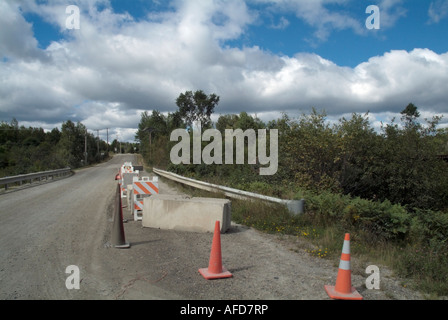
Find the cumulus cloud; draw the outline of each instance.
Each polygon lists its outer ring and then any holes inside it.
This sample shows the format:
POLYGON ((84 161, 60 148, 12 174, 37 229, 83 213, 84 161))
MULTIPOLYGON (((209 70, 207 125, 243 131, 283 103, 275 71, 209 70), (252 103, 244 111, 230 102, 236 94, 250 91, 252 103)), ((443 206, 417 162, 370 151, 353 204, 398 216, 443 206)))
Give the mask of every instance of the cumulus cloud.
POLYGON ((27 61, 38 59, 45 59, 47 58, 45 54, 37 48, 37 41, 34 36, 31 24, 24 19, 19 10, 19 3, 8 0, 0 2, 0 11, 2 14, 0 21, 0 55, 4 57, 26 60, 27 61))
MULTIPOLYGON (((17 41, 0 41, 0 52, 2 56, 0 80, 0 119, 7 120, 14 117, 29 123, 36 121, 58 124, 69 119, 83 122, 90 129, 111 128, 110 135, 118 134, 131 142, 142 111, 156 109, 163 112, 176 111, 175 99, 183 91, 200 89, 218 94, 221 98, 216 114, 247 112, 255 114, 263 120, 278 116, 280 112, 296 113, 314 107, 326 110, 331 117, 350 112, 399 113, 410 101, 430 112, 445 112, 448 95, 445 89, 448 78, 448 54, 439 54, 427 49, 416 49, 412 51, 392 51, 370 59, 354 68, 342 67, 315 54, 298 54, 292 57, 275 55, 256 46, 237 48, 226 45, 227 40, 238 39, 257 18, 257 14, 242 1, 173 1, 171 10, 151 14, 137 21, 127 13, 116 14, 107 1, 74 1, 81 9, 81 30, 65 30, 65 1, 55 1, 50 4, 30 1, 14 2, 9 0, 0 4, 10 18, 0 23, 9 24, 8 37, 17 41), (22 11, 42 15, 47 22, 59 27, 65 38, 51 43, 46 49, 39 49, 30 24, 23 19, 22 11)), ((315 12, 327 13, 327 22, 334 27, 358 29, 358 22, 352 21, 338 22, 324 6, 324 1, 294 1, 308 8, 303 17, 319 30, 318 21, 312 18, 315 12)), ((292 5, 293 1, 279 0, 276 5, 292 5)))

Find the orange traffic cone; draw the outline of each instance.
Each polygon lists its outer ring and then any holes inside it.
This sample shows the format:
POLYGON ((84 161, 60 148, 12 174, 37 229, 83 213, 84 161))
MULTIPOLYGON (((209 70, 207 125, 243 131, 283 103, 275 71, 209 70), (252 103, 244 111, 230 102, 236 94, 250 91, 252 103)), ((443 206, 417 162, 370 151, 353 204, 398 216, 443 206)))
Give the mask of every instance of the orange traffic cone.
POLYGON ((117 186, 116 198, 115 207, 115 215, 113 224, 112 235, 112 244, 117 248, 129 248, 130 244, 125 242, 125 237, 123 223, 122 200, 121 202, 120 187, 118 183, 117 186))
POLYGON ((339 267, 338 273, 335 286, 331 286, 325 285, 325 289, 330 298, 334 299, 351 300, 362 300, 363 298, 356 290, 351 284, 351 276, 350 253, 350 234, 346 233, 342 250, 339 267))
POLYGON ((221 245, 220 234, 220 221, 215 221, 215 227, 210 257, 209 264, 208 268, 202 268, 198 270, 204 278, 208 280, 212 279, 227 278, 232 277, 232 274, 226 269, 222 265, 221 245))

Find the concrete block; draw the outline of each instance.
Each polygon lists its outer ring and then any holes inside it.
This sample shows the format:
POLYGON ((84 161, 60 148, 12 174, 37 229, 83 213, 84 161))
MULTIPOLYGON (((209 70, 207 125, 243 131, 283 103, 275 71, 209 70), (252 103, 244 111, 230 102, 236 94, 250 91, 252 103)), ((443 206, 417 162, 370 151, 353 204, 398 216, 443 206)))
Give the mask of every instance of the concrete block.
POLYGON ((142 222, 142 226, 155 228, 197 232, 214 232, 215 222, 220 220, 221 233, 225 232, 230 228, 231 220, 231 201, 227 199, 203 198, 190 198, 185 196, 156 194, 144 199, 142 222))
POLYGON ((139 173, 135 172, 131 172, 133 173, 123 173, 122 178, 122 185, 126 187, 127 186, 130 184, 132 185, 133 181, 133 178, 136 177, 138 178, 139 177, 139 173))
POLYGON ((130 185, 127 185, 127 207, 131 212, 133 209, 133 184, 128 184, 130 185))

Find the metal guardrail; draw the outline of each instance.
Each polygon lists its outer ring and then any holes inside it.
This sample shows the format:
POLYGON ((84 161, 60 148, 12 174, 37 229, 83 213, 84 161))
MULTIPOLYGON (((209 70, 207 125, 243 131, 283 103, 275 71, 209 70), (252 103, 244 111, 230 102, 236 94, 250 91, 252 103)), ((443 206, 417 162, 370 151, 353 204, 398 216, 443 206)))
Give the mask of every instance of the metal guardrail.
POLYGON ((218 185, 205 182, 189 178, 170 172, 154 168, 153 167, 153 172, 168 179, 200 189, 212 192, 221 192, 230 198, 258 200, 281 204, 287 206, 290 212, 294 214, 300 214, 304 213, 304 199, 298 200, 286 200, 254 193, 236 189, 218 185))
POLYGON ((1 178, 0 179, 0 185, 4 185, 6 190, 8 189, 8 185, 10 184, 19 182, 20 184, 24 181, 30 180, 30 184, 34 179, 39 179, 41 180, 44 176, 48 181, 48 177, 52 177, 58 175, 63 175, 67 174, 71 172, 71 168, 63 168, 65 169, 60 169, 56 170, 40 172, 20 175, 1 178))

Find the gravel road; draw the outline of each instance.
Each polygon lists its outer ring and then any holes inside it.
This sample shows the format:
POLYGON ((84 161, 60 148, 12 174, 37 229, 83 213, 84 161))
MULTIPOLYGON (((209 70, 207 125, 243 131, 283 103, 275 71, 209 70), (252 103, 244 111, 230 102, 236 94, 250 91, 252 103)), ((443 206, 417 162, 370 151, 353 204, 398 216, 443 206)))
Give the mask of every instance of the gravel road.
MULTIPOLYGON (((262 233, 250 228, 234 224, 226 234, 221 235, 223 265, 233 274, 233 278, 207 281, 199 273, 197 269, 207 267, 213 234, 207 233, 195 233, 143 228, 140 221, 133 221, 129 210, 124 209, 124 216, 130 220, 124 224, 126 240, 132 244, 130 249, 116 249, 110 245, 114 200, 116 188, 115 174, 124 161, 137 162, 134 155, 117 155, 111 161, 89 168, 79 170, 71 177, 29 188, 0 195, 0 299, 7 300, 19 299, 44 300, 117 300, 143 299, 182 300, 329 300, 323 285, 334 285, 339 262, 312 257, 303 250, 297 250, 297 240, 262 233), (69 290, 66 286, 66 279, 71 275, 65 272, 69 265, 78 266, 80 271, 80 288, 69 290)), ((419 294, 403 287, 400 280, 393 278, 387 270, 381 267, 381 290, 368 290, 365 286, 367 274, 353 274, 352 283, 366 300, 407 299, 422 299, 419 294)), ((177 193, 173 186, 159 179, 160 193, 177 193)))

